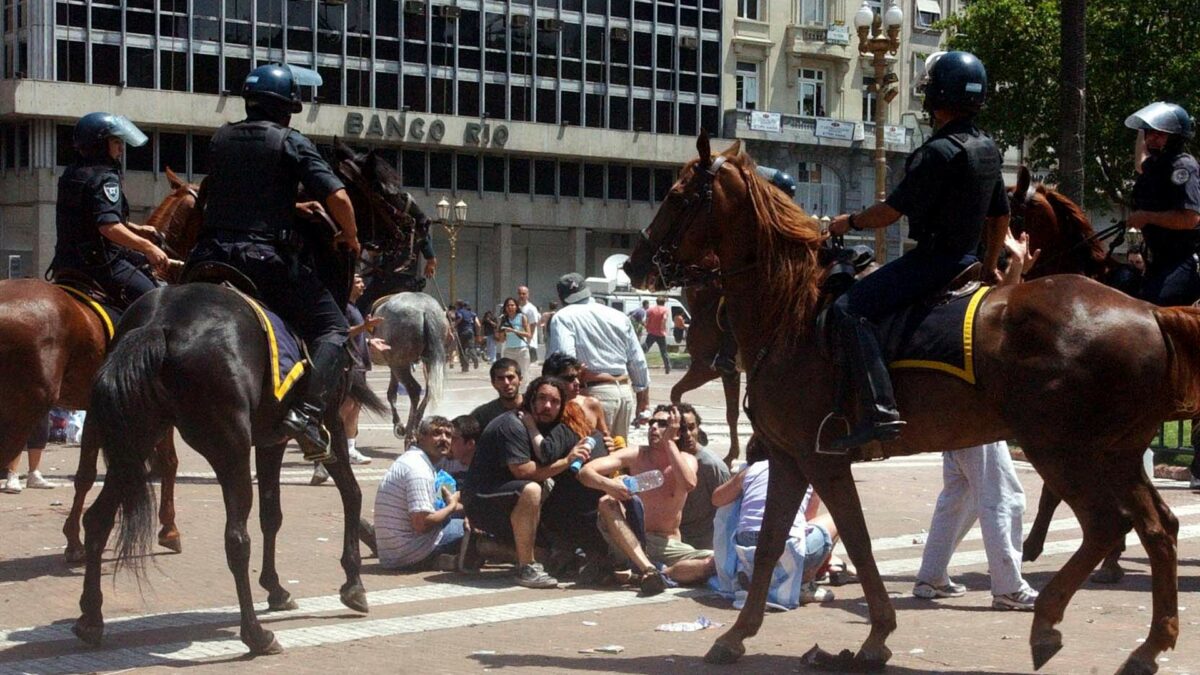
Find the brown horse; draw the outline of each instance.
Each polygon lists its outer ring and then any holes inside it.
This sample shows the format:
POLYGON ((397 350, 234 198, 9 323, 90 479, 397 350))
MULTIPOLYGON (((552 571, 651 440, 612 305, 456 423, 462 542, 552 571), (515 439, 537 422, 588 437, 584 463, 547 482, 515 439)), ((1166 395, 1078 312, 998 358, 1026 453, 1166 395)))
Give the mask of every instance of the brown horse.
MULTIPOLYGON (((88 409, 92 380, 105 355, 110 333, 100 318, 76 298, 52 284, 38 279, 0 281, 0 465, 4 465, 19 455, 31 430, 55 406, 77 409, 88 409)), ((159 544, 178 553, 181 549, 180 536, 175 524, 173 496, 177 460, 172 438, 166 437, 157 447, 155 455, 162 481, 159 544)), ((75 480, 76 493, 73 508, 63 529, 68 541, 66 560, 74 562, 82 560, 82 544, 79 539, 79 520, 85 495, 95 480, 98 449, 92 439, 85 433, 75 480)), ((172 190, 147 221, 170 240, 168 227, 189 200, 194 200, 196 187, 185 183, 167 169, 172 190)))
MULTIPOLYGON (((909 423, 899 438, 881 448, 890 457, 1016 438, 1041 476, 1074 510, 1085 533, 1081 547, 1047 585, 1037 600, 1030 641, 1034 665, 1038 669, 1062 648, 1062 635, 1055 627, 1086 575, 1122 535, 1122 513, 1132 520, 1153 564, 1154 611, 1148 638, 1129 657, 1121 672, 1154 673, 1157 654, 1174 647, 1178 631, 1176 546, 1177 521, 1141 469, 1141 454, 1163 420, 1192 415, 1200 398, 1200 310, 1155 308, 1080 276, 1062 275, 991 290, 975 316, 975 385, 934 371, 898 370, 894 378, 900 409, 909 423), (1079 465, 1089 466, 1095 480, 1075 481, 1079 465)), ((638 246, 648 247, 671 274, 660 282, 675 285, 720 279, 738 343, 749 359, 747 384, 756 436, 769 448, 772 468, 765 516, 748 599, 735 625, 718 639, 706 659, 727 664, 744 654, 744 640, 760 628, 769 582, 801 498, 810 482, 828 505, 861 581, 869 607, 871 632, 850 663, 832 662, 843 667, 881 668, 892 655, 885 642, 896 626, 895 612, 871 552, 871 544, 848 457, 814 452, 820 425, 835 404, 836 369, 821 347, 815 321, 824 302, 817 254, 824 238, 816 221, 758 176, 738 143, 715 158, 703 133, 697 144, 699 157, 686 164, 638 246), (702 260, 715 253, 718 269, 703 269, 702 260)), ((633 283, 641 283, 648 270, 633 270, 633 283)))
POLYGON ((727 422, 730 434, 730 447, 723 461, 729 466, 740 455, 740 443, 738 433, 738 421, 740 413, 741 372, 724 373, 712 367, 712 363, 720 349, 725 329, 718 324, 718 311, 721 300, 721 290, 710 288, 687 288, 685 295, 692 318, 688 331, 686 348, 691 360, 685 375, 671 388, 670 401, 677 404, 682 401, 683 395, 717 378, 721 379, 724 392, 727 422))

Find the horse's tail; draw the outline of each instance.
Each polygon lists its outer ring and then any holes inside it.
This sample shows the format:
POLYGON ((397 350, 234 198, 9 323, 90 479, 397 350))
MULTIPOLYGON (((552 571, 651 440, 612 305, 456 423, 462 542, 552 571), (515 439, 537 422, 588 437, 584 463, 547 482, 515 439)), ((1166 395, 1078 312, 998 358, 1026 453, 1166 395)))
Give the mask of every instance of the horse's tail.
POLYGON ((440 402, 443 393, 447 367, 446 321, 439 312, 435 313, 425 312, 425 319, 422 323, 425 347, 422 359, 427 370, 426 378, 427 398, 429 409, 435 409, 440 402))
POLYGON ((156 521, 154 490, 148 479, 147 461, 155 444, 169 429, 162 403, 166 397, 159 379, 167 349, 165 332, 162 326, 137 327, 121 337, 98 372, 94 383, 87 423, 97 426, 107 466, 105 492, 111 489, 119 496, 120 526, 116 543, 117 567, 128 564, 140 580, 144 575, 144 560, 150 549, 156 521))
POLYGON ((367 382, 365 371, 356 369, 351 372, 349 388, 347 395, 358 403, 364 408, 376 414, 382 414, 388 411, 388 405, 371 390, 367 382))
POLYGON ((1193 307, 1171 307, 1167 308, 1155 308, 1154 314, 1163 334, 1168 352, 1168 378, 1175 408, 1180 412, 1196 412, 1200 405, 1200 309, 1193 307))

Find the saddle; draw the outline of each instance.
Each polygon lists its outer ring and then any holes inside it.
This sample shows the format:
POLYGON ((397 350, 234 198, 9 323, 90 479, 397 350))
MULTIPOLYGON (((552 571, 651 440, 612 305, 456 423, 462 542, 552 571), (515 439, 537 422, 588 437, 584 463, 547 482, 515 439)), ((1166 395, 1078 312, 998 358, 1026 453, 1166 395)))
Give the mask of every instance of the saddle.
POLYGON ((108 295, 94 279, 85 273, 75 269, 55 270, 51 283, 66 292, 97 315, 104 327, 107 339, 111 340, 115 333, 115 328, 121 317, 125 308, 108 295))
POLYGON ((261 300, 261 296, 254 282, 233 266, 224 263, 213 261, 204 261, 188 265, 181 274, 181 283, 191 283, 195 282, 227 285, 253 298, 261 300))

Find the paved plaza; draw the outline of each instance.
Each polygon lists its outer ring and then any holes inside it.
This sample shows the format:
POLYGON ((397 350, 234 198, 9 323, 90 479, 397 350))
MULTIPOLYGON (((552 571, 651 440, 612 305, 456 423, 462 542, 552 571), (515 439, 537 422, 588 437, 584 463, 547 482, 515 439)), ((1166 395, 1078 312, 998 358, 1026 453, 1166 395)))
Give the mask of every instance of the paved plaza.
MULTIPOLYGON (((737 617, 727 601, 698 590, 677 590, 643 600, 631 589, 525 589, 513 585, 504 567, 490 567, 477 576, 447 573, 397 574, 365 559, 363 571, 372 611, 364 617, 345 609, 338 600, 341 509, 333 484, 309 487, 310 468, 292 451, 284 464, 284 526, 279 538, 279 571, 300 609, 261 616, 286 650, 279 656, 249 658, 237 635, 236 596, 224 557, 222 499, 211 472, 199 456, 182 446, 177 508, 184 550, 179 556, 159 550, 147 568, 150 584, 141 587, 126 573, 103 579, 107 633, 102 649, 86 649, 70 633, 82 584, 82 570, 63 563, 61 527, 69 505, 77 447, 51 446, 43 461, 43 473, 63 486, 51 491, 27 490, 19 495, 0 495, 0 673, 61 673, 139 670, 167 672, 183 666, 204 672, 539 672, 584 671, 630 673, 687 672, 791 673, 800 671, 799 656, 817 642, 828 651, 857 647, 869 631, 861 588, 839 587, 834 603, 767 615, 761 634, 747 642, 748 653, 735 667, 706 666, 701 658, 723 627, 694 632, 657 632, 657 625, 705 618, 729 626, 737 617), (618 645, 619 653, 581 652, 618 645)), ((954 672, 1023 673, 1032 671, 1027 641, 1031 614, 991 611, 986 564, 978 528, 971 531, 952 562, 951 574, 971 590, 965 597, 933 603, 909 596, 941 478, 941 456, 931 454, 860 466, 855 469, 877 557, 898 612, 899 628, 888 642, 895 654, 888 672, 954 672)), ((1150 618, 1150 577, 1145 553, 1132 537, 1125 565, 1130 572, 1120 585, 1107 588, 1088 583, 1073 599, 1061 628, 1066 646, 1043 673, 1112 673, 1145 636, 1150 618)), ((1200 497, 1178 481, 1155 481, 1179 518, 1181 633, 1177 649, 1160 658, 1160 673, 1200 674, 1200 497)), ((375 462, 355 469, 364 493, 364 512, 369 515, 379 479, 401 449, 384 417, 367 417, 358 445, 375 462)), ((1025 568, 1028 580, 1040 589, 1079 545, 1080 529, 1065 507, 1056 516, 1043 558, 1025 568)), ((450 372, 445 400, 432 413, 455 416, 494 396, 484 371, 450 372)), ((689 398, 702 413, 711 444, 722 456, 728 444, 720 387, 714 382, 689 398)), ((1017 463, 1032 517, 1042 483, 1026 463, 1017 463)), ((652 401, 662 401, 681 371, 664 378, 659 367, 654 374, 652 401)), ((256 580, 262 539, 252 515, 252 583, 256 580)), ((370 384, 382 393, 387 380, 376 370, 370 384)), ((744 444, 750 427, 744 420, 739 431, 744 444)), ((256 596, 265 607, 265 592, 255 585, 256 596)))

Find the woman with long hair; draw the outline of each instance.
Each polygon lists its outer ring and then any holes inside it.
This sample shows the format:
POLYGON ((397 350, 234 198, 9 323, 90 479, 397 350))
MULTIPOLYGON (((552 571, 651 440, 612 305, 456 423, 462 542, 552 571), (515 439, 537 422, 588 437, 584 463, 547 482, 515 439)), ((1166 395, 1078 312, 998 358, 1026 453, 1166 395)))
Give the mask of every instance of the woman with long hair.
POLYGON ((508 296, 503 303, 503 313, 496 334, 496 339, 503 341, 502 356, 516 361, 520 366, 522 373, 529 373, 530 358, 529 341, 531 334, 531 329, 525 317, 520 313, 516 299, 508 296))

